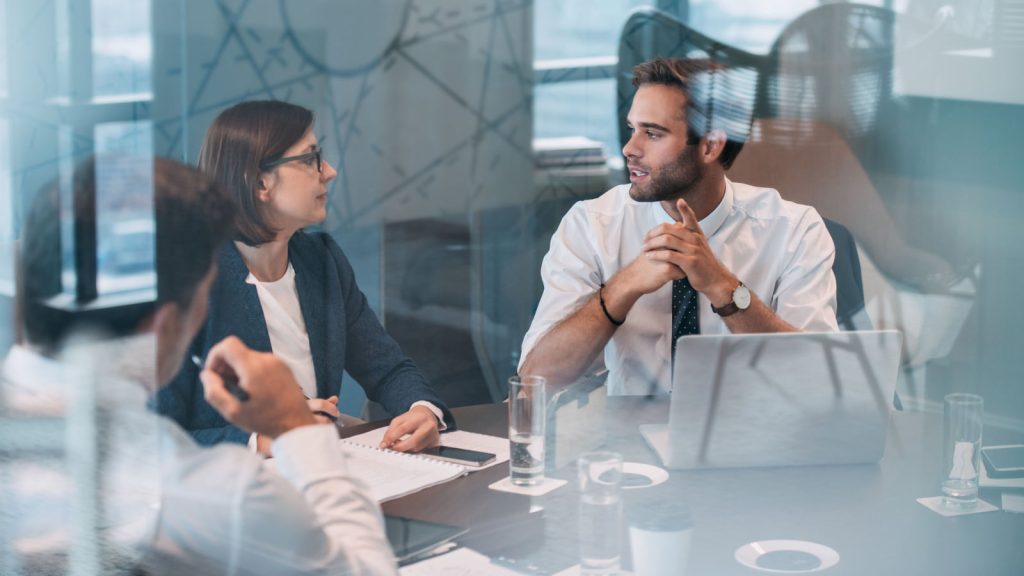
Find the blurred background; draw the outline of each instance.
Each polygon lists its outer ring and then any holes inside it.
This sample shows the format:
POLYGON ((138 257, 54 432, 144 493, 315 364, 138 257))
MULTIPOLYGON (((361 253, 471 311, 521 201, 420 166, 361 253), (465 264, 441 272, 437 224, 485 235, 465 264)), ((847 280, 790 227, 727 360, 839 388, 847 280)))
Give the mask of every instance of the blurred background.
MULTIPOLYGON (((143 301, 153 296, 151 192, 136 185, 158 155, 194 164, 206 126, 224 107, 246 99, 282 99, 315 109, 317 134, 340 175, 331 185, 328 230, 352 260, 361 288, 385 325, 453 407, 502 399, 542 288, 538 272, 552 232, 570 205, 623 182, 620 123, 631 99, 629 68, 655 55, 716 58, 749 71, 747 90, 723 96, 749 113, 750 140, 730 176, 739 181, 777 187, 784 197, 813 205, 852 232, 861 290, 848 312, 850 327, 900 328, 906 337, 900 393, 908 409, 940 410, 943 395, 955 389, 984 395, 990 425, 1024 430, 1024 380, 1017 365, 1023 347, 1018 289, 1024 284, 1022 147, 1015 126, 1024 126, 1024 3, 1019 0, 883 0, 857 4, 811 0, 534 0, 0 0, 0 355, 17 340, 15 252, 28 206, 44 184, 55 179, 69 192, 71 168, 89 153, 99 157, 94 306, 143 301)), ((68 201, 60 206, 63 291, 80 292, 68 201)), ((344 385, 343 410, 373 416, 357 385, 344 385)))

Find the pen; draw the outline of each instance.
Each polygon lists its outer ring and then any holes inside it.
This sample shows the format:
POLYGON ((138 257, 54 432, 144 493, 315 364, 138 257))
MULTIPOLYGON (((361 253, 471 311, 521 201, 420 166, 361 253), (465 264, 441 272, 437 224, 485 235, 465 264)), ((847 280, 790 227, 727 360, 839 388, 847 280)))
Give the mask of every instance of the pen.
MULTIPOLYGON (((317 410, 312 412, 315 414, 328 418, 332 423, 338 424, 338 418, 327 412, 321 410, 317 410)), ((310 397, 304 394, 304 397, 308 400, 310 400, 310 397)))
MULTIPOLYGON (((240 401, 243 402, 250 400, 250 396, 247 391, 240 387, 236 378, 222 373, 218 372, 222 379, 227 390, 240 401)), ((191 360, 195 366, 202 370, 205 363, 198 355, 192 355, 191 360)))

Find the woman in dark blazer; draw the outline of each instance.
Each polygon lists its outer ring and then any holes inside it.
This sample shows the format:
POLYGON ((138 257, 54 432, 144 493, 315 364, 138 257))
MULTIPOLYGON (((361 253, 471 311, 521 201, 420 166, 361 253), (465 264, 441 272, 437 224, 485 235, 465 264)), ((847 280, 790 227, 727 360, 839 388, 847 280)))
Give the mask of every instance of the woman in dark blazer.
MULTIPOLYGON (((272 351, 288 363, 310 401, 310 409, 337 417, 337 399, 344 370, 357 380, 369 398, 381 404, 394 417, 385 436, 385 444, 398 451, 413 451, 438 443, 438 430, 455 426, 451 414, 418 369, 382 327, 356 283, 353 270, 338 244, 327 233, 306 233, 303 228, 326 219, 327 185, 338 173, 322 158, 313 129, 313 113, 305 108, 278 101, 255 101, 238 104, 222 112, 209 127, 201 150, 199 167, 236 196, 240 209, 235 237, 218 255, 218 274, 211 290, 206 324, 191 346, 191 354, 203 359, 210 348, 228 335, 235 335, 253 350, 272 351)), ((200 445, 225 441, 249 443, 268 454, 269 443, 230 425, 205 401, 197 367, 187 360, 172 384, 164 388, 156 397, 156 408, 191 432, 200 445)))

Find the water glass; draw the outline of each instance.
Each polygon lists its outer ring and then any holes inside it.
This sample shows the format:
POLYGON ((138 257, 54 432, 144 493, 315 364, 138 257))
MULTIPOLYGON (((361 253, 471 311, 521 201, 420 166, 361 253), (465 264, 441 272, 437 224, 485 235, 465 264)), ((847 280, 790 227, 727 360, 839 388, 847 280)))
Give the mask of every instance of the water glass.
POLYGON ((983 397, 974 394, 954 393, 944 397, 944 465, 942 486, 943 502, 947 507, 960 508, 970 508, 976 505, 978 498, 978 479, 980 471, 980 451, 982 439, 983 397))
POLYGON ((509 379, 509 426, 511 483, 515 485, 530 486, 542 483, 544 479, 545 455, 546 394, 545 390, 546 382, 542 376, 515 376, 509 379))
POLYGON ((585 453, 578 460, 578 476, 580 493, 579 506, 579 535, 580 573, 589 576, 605 576, 619 573, 621 553, 620 548, 623 533, 621 487, 623 461, 619 453, 601 451, 585 453))

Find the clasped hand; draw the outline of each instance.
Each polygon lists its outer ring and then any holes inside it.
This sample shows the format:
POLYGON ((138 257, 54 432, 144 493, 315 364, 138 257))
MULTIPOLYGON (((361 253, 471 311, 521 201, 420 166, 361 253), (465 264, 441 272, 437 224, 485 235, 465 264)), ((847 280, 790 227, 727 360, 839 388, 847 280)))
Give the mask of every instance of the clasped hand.
POLYGON ((645 235, 642 254, 630 265, 641 286, 640 290, 644 293, 652 292, 668 282, 687 278, 695 290, 711 297, 714 304, 717 295, 731 296, 731 291, 737 282, 730 273, 713 254, 694 213, 685 200, 679 199, 675 204, 682 217, 682 221, 656 226, 645 235))

